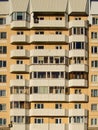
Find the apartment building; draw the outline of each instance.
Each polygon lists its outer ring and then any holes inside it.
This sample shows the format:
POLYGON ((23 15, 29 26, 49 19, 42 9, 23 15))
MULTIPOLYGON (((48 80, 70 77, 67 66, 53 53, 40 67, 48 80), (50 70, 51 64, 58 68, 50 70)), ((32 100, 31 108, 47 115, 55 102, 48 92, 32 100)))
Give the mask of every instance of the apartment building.
POLYGON ((98 41, 98 1, 94 0, 22 0, 7 0, 3 1, 0 1, 0 130, 58 130, 56 129, 65 130, 98 130, 98 87, 97 89, 98 81, 98 59, 97 61, 98 47, 97 43, 98 41))

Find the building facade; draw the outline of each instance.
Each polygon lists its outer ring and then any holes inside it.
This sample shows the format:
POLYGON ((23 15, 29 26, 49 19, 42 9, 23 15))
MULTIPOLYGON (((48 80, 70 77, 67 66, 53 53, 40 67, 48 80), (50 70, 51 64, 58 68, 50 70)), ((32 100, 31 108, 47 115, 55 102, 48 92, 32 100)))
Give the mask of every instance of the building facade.
POLYGON ((98 130, 98 79, 98 71, 97 73, 98 65, 98 44, 97 46, 98 38, 98 2, 95 0, 25 0, 21 1, 17 0, 11 0, 7 1, 1 1, 0 4, 0 130, 9 130, 7 129, 16 130, 58 130, 56 129, 65 130, 98 130))

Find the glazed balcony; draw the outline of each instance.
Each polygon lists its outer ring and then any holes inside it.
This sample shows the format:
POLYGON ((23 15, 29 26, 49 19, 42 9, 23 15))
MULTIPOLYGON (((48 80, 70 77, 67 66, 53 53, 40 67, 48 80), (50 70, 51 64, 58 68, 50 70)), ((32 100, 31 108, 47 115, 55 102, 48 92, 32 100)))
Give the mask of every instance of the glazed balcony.
POLYGON ((10 56, 12 58, 29 58, 30 54, 29 56, 29 51, 24 49, 14 49, 16 50, 12 50, 10 56))
POLYGON ((63 34, 59 35, 55 34, 43 34, 37 35, 39 34, 33 34, 35 35, 31 35, 30 38, 30 43, 35 42, 64 42, 68 43, 69 42, 68 38, 69 37, 63 34))
POLYGON ((10 72, 13 73, 21 73, 19 72, 24 73, 28 73, 29 71, 29 66, 24 64, 13 64, 15 65, 11 65, 10 68, 10 72))
POLYGON ((18 43, 16 44, 20 43, 18 44, 22 43, 20 44, 25 44, 29 43, 29 37, 26 35, 12 35, 11 38, 10 43, 13 44, 18 43))

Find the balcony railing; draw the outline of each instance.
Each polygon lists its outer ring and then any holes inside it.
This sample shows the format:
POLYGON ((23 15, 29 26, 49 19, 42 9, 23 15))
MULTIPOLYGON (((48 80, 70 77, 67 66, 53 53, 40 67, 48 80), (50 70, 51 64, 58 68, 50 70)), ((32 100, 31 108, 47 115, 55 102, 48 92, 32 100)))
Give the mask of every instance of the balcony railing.
POLYGON ((67 86, 71 87, 75 87, 73 86, 77 87, 79 86, 80 87, 87 87, 87 80, 83 79, 70 79, 69 81, 69 85, 67 86))
POLYGON ((44 34, 43 35, 41 34, 42 35, 35 34, 33 35, 31 35, 30 38, 30 43, 35 42, 64 42, 68 43, 69 42, 68 37, 69 36, 63 35, 65 34, 60 35, 54 34, 46 34, 48 35, 44 34))
POLYGON ((30 55, 28 50, 22 49, 15 49, 17 50, 12 50, 10 56, 12 58, 29 58, 30 55))
POLYGON ((15 65, 11 65, 10 68, 10 72, 15 73, 19 72, 28 73, 29 71, 29 66, 24 64, 13 64, 15 65))
POLYGON ((11 38, 10 43, 15 44, 16 43, 20 43, 18 44, 22 43, 26 44, 29 43, 29 37, 26 35, 12 35, 11 38))

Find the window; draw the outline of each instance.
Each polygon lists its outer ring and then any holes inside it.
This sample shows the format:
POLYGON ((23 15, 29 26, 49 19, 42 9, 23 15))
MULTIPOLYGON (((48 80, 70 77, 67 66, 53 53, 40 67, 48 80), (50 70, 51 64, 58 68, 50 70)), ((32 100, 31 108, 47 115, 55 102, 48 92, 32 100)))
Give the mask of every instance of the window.
POLYGON ((16 79, 23 79, 23 75, 16 75, 16 79))
POLYGON ((96 32, 91 32, 91 38, 93 39, 97 39, 98 37, 98 33, 96 32))
POLYGON ((81 104, 75 104, 74 108, 77 109, 81 109, 81 104))
POLYGON ((56 17, 56 20, 62 20, 62 17, 56 17))
POLYGON ((0 18, 0 25, 6 24, 6 18, 0 18))
POLYGON ((35 118, 35 121, 33 121, 37 124, 38 122, 38 124, 42 124, 43 123, 43 119, 41 118, 35 118))
POLYGON ((55 108, 58 109, 62 109, 62 104, 55 104, 55 108))
POLYGON ((78 116, 75 116, 74 119, 74 123, 82 123, 83 121, 83 117, 81 116, 82 117, 78 116))
POLYGON ((6 32, 0 32, 0 39, 6 39, 6 32))
POLYGON ((62 46, 59 46, 59 45, 54 48, 58 49, 62 49, 62 46))
POLYGON ((6 90, 0 90, 0 98, 2 96, 6 96, 6 90))
POLYGON ((16 12, 12 13, 11 17, 13 22, 14 21, 17 20, 15 21, 19 20, 23 20, 30 21, 30 15, 26 12, 16 12))
POLYGON ((61 120, 62 119, 58 118, 56 119, 55 120, 56 125, 57 124, 61 124, 61 120))
POLYGON ((75 20, 81 20, 81 18, 80 17, 76 17, 75 20))
POLYGON ((91 104, 91 109, 92 111, 96 111, 97 109, 97 104, 91 104))
POLYGON ((62 32, 60 31, 56 31, 55 34, 62 34, 62 32))
POLYGON ((95 61, 91 61, 91 67, 93 67, 97 68, 98 66, 98 60, 93 60, 95 61))
POLYGON ((39 93, 44 94, 48 93, 48 87, 46 86, 33 86, 35 87, 31 87, 30 90, 30 94, 35 93, 35 94, 39 93))
POLYGON ((23 61, 21 60, 17 60, 16 63, 19 64, 23 64, 23 61))
POLYGON ((0 46, 0 54, 6 54, 7 52, 7 47, 5 46, 0 46))
POLYGON ((36 19, 40 20, 44 20, 44 17, 39 17, 36 19))
POLYGON ((73 42, 69 44, 69 48, 70 50, 73 49, 87 49, 87 43, 83 42, 73 42))
POLYGON ((6 110, 6 104, 0 104, 0 111, 2 111, 6 110))
POLYGON ((18 30, 17 35, 23 35, 25 33, 21 31, 19 31, 18 30))
POLYGON ((73 117, 69 117, 69 123, 87 123, 87 117, 81 116, 71 116, 73 117))
POLYGON ((24 18, 24 13, 20 12, 17 12, 17 20, 23 20, 24 18))
POLYGON ((13 121, 16 123, 24 123, 25 121, 24 122, 25 117, 23 116, 14 116, 13 118, 15 119, 13 121))
POLYGON ((1 61, 0 59, 0 67, 6 67, 6 61, 1 61))
POLYGON ((37 31, 34 33, 39 35, 42 34, 43 36, 44 32, 42 31, 37 31))
POLYGON ((94 54, 98 54, 98 46, 92 46, 91 49, 91 53, 94 54))
POLYGON ((79 89, 75 89, 75 94, 81 94, 81 90, 79 89))
POLYGON ((91 121, 91 125, 97 125, 97 118, 92 118, 91 121))
POLYGON ((35 46, 35 49, 44 49, 44 46, 35 46))
POLYGON ((6 119, 2 118, 0 118, 0 126, 5 125, 6 125, 6 119))
POLYGON ((0 84, 2 81, 2 83, 6 82, 6 75, 0 75, 0 84))
POLYGON ((33 87, 33 91, 34 93, 38 93, 38 87, 33 87))
POLYGON ((74 27, 69 30, 70 31, 70 35, 86 35, 87 33, 87 29, 83 27, 74 27))
POLYGON ((91 97, 98 97, 98 89, 92 89, 91 92, 91 97))
POLYGON ((44 104, 35 104, 35 109, 43 109, 44 108, 44 104))
MULTIPOLYGON (((51 87, 53 86, 49 87, 49 93, 59 94, 57 93, 61 94, 59 93, 64 93, 64 87, 62 86, 57 87, 59 86, 57 86, 53 87, 55 86, 51 87)), ((61 106, 55 106, 58 107, 63 107, 61 106)))
POLYGON ((17 49, 23 49, 23 46, 17 46, 17 49))
POLYGON ((93 17, 92 20, 92 24, 94 25, 98 25, 98 18, 97 17, 93 17))
POLYGON ((91 82, 98 82, 98 75, 91 75, 91 82))

